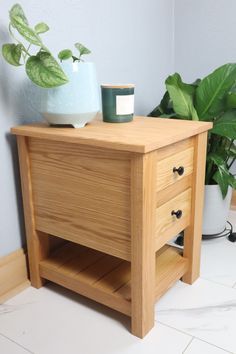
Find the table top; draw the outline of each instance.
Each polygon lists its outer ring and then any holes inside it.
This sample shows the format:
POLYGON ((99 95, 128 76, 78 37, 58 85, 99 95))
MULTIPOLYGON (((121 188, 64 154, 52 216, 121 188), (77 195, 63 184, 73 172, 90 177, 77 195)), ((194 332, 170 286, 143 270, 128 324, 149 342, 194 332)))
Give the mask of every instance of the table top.
POLYGON ((190 121, 186 120, 158 118, 136 117, 132 122, 124 123, 105 123, 100 119, 96 119, 89 123, 83 128, 71 128, 51 127, 44 123, 36 123, 28 125, 23 125, 14 127, 10 130, 13 134, 37 138, 87 145, 132 152, 145 153, 158 149, 206 131, 212 128, 212 123, 208 122, 190 121))

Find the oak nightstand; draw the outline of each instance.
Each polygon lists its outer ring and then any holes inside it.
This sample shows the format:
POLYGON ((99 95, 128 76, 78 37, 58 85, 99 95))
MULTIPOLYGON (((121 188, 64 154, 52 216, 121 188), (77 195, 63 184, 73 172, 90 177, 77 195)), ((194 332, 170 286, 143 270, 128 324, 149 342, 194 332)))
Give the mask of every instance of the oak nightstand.
POLYGON ((62 128, 53 128, 43 124, 36 124, 16 127, 11 130, 17 135, 28 249, 31 282, 34 287, 38 288, 42 286, 45 279, 54 282, 123 313, 131 317, 131 331, 135 336, 144 337, 154 324, 154 303, 175 282, 181 278, 185 282, 191 284, 199 275, 200 252, 207 132, 212 127, 211 123, 138 117, 131 123, 111 124, 96 120, 82 129, 62 128), (182 230, 185 230, 184 247, 183 251, 165 244, 182 230))

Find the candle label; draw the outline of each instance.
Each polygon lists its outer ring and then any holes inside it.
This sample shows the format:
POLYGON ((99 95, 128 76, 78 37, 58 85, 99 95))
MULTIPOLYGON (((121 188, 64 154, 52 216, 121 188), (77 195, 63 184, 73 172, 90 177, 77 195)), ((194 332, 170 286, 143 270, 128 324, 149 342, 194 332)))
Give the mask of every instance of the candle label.
POLYGON ((116 98, 116 114, 119 115, 124 115, 133 114, 134 112, 134 95, 117 95, 116 98))

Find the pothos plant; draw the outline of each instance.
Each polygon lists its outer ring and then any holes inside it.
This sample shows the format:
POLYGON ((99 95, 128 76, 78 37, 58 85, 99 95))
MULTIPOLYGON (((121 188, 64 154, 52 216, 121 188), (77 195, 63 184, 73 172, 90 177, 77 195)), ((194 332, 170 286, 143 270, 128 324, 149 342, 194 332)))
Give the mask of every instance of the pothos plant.
MULTIPOLYGON (((45 45, 41 39, 41 35, 49 30, 49 26, 45 23, 41 22, 32 27, 30 26, 28 21, 22 8, 19 4, 15 4, 9 12, 9 32, 15 43, 7 43, 2 45, 2 54, 5 60, 10 64, 14 66, 20 66, 25 64, 26 73, 32 82, 41 87, 46 88, 51 88, 60 86, 68 82, 68 78, 55 58, 50 51, 45 45), (32 54, 32 49, 34 50, 32 54)), ((90 54, 90 50, 88 49, 80 43, 76 43, 75 46, 78 52, 78 55, 74 55, 70 49, 66 49, 59 52, 58 56, 61 61, 71 58, 75 61, 82 61, 82 56, 86 54, 90 54)))
POLYGON ((208 137, 207 156, 205 185, 218 184, 221 190, 223 198, 227 196, 228 187, 230 186, 236 189, 236 182, 234 177, 230 171, 230 169, 236 158, 236 148, 234 142, 236 138, 236 63, 229 63, 218 68, 209 75, 202 79, 197 80, 191 84, 184 83, 178 73, 170 76, 166 79, 166 91, 160 103, 149 115, 153 117, 173 118, 200 121, 209 121, 213 123, 213 127, 210 131, 208 137))

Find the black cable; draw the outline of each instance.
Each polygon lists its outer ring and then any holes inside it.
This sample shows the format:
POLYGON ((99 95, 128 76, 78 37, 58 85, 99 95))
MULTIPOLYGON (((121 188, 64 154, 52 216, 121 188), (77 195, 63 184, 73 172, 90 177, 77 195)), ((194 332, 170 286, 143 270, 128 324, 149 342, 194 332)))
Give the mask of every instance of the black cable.
POLYGON ((226 226, 225 228, 222 232, 214 234, 206 234, 208 235, 203 234, 202 237, 203 240, 213 239, 214 238, 229 237, 233 232, 233 228, 232 224, 228 221, 226 222, 228 223, 230 228, 228 229, 226 226))
MULTIPOLYGON (((224 232, 214 234, 206 235, 202 235, 202 239, 205 240, 215 239, 216 238, 227 237, 230 242, 236 242, 236 232, 233 232, 233 228, 232 224, 228 221, 227 220, 227 224, 229 224, 229 228, 225 227, 226 228, 222 231, 224 232)), ((176 244, 180 246, 183 246, 184 244, 184 232, 181 232, 181 233, 177 238, 175 241, 176 244)))

